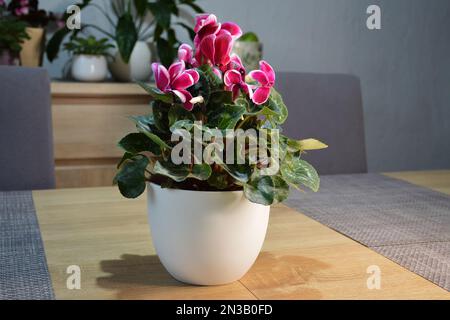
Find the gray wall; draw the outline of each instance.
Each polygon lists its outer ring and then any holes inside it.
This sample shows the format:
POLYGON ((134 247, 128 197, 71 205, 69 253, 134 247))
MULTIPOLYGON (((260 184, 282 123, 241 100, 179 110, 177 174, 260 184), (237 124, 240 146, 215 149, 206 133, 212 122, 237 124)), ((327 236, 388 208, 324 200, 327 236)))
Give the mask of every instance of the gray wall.
MULTIPOLYGON (((312 0, 204 0, 199 2, 206 11, 214 13, 223 21, 232 20, 240 24, 244 31, 256 31, 265 44, 265 57, 277 70, 334 73, 350 73, 360 77, 363 93, 369 171, 382 171, 450 168, 450 0, 312 0), (382 10, 382 30, 370 32, 366 27, 366 8, 371 4, 378 4, 382 10)), ((62 8, 73 1, 40 1, 49 8, 62 8)), ((55 65, 50 67, 52 75, 59 76, 63 59, 59 59, 55 65)))

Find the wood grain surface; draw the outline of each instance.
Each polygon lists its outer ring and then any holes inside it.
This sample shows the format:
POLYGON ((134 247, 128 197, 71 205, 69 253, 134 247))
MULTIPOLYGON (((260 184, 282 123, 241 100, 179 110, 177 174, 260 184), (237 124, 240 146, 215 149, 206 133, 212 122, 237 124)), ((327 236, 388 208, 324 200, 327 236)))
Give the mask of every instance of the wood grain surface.
MULTIPOLYGON (((252 269, 240 281, 224 286, 203 287, 186 285, 175 280, 164 270, 153 248, 147 220, 145 196, 135 200, 123 199, 114 187, 99 188, 66 189, 33 192, 48 263, 57 299, 450 299, 450 293, 345 236, 283 205, 277 205, 272 208, 269 227, 263 249, 252 269), (66 270, 69 265, 78 265, 81 269, 81 290, 68 290, 66 284, 68 276, 66 270), (381 269, 381 290, 368 290, 367 285, 367 267, 375 265, 381 269)), ((406 173, 404 178, 409 181, 419 181, 422 186, 438 186, 442 190, 450 190, 450 170, 439 174, 428 172, 406 173)), ((402 178, 402 174, 394 174, 398 178, 402 178)))

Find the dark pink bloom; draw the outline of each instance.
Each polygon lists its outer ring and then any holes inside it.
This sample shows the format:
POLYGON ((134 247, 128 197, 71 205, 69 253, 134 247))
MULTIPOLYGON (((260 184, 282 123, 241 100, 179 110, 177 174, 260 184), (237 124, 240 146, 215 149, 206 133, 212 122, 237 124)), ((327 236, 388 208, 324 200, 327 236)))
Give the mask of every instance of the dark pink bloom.
POLYGON ((234 41, 235 40, 242 36, 242 31, 241 29, 236 23, 232 22, 226 22, 221 25, 221 30, 220 28, 219 34, 224 32, 228 32, 232 37, 234 41))
POLYGON ((224 76, 224 81, 226 89, 233 92, 233 100, 235 100, 239 94, 240 90, 252 97, 252 91, 249 85, 245 83, 246 70, 241 60, 237 54, 232 54, 227 69, 224 76))
POLYGON ((268 99, 270 95, 271 89, 275 83, 275 73, 272 67, 265 61, 260 61, 260 70, 256 70, 249 73, 249 76, 258 82, 260 86, 256 86, 256 90, 253 93, 252 100, 255 104, 260 105, 264 104, 268 99))
POLYGON ((152 68, 154 75, 157 88, 164 92, 171 92, 177 96, 183 104, 184 108, 188 110, 192 110, 193 104, 191 101, 193 97, 186 89, 196 84, 199 80, 199 75, 197 71, 192 69, 186 71, 184 61, 179 61, 171 65, 168 70, 162 65, 158 63, 153 63, 152 68))
POLYGON ((14 11, 14 12, 16 16, 20 16, 29 14, 29 8, 27 7, 19 7, 21 8, 16 8, 14 11))
POLYGON ((239 95, 241 90, 245 93, 250 95, 250 99, 252 96, 252 92, 250 88, 245 82, 245 81, 239 71, 235 70, 229 70, 225 73, 224 78, 224 82, 226 90, 231 91, 233 95, 233 100, 235 100, 239 95))
POLYGON ((181 44, 178 50, 178 59, 181 61, 183 61, 190 64, 193 58, 193 51, 192 47, 187 44, 181 44))
POLYGON ((194 28, 196 35, 194 39, 194 44, 196 48, 200 45, 200 43, 203 39, 205 37, 212 34, 217 34, 221 28, 221 24, 217 22, 217 17, 213 14, 202 14, 196 16, 196 24, 194 28))
POLYGON ((221 67, 225 67, 230 61, 230 55, 233 45, 233 41, 231 35, 225 33, 217 36, 213 34, 206 36, 201 42, 199 48, 197 52, 197 60, 202 64, 208 61, 213 65, 221 67))

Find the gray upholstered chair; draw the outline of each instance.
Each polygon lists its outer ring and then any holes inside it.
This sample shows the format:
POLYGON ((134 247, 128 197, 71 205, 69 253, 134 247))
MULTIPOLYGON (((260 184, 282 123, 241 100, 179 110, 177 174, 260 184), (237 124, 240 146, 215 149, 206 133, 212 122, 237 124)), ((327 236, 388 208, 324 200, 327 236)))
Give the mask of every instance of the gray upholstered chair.
POLYGON ((329 149, 310 152, 303 157, 318 169, 320 174, 361 173, 367 172, 362 100, 360 82, 358 78, 350 75, 278 72, 276 88, 280 91, 289 110, 289 117, 283 127, 284 133, 289 136, 297 138, 317 138, 329 145, 329 149))
POLYGON ((0 191, 17 190, 46 189, 55 187, 51 110, 50 84, 47 72, 41 68, 28 68, 0 66, 0 187, 0 191))

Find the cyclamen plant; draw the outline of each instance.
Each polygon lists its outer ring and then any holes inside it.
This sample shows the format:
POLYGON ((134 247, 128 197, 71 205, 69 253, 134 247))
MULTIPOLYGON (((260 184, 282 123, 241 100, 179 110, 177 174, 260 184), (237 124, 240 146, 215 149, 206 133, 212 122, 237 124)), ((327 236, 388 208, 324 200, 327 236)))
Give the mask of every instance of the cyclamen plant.
POLYGON ((167 68, 159 63, 152 64, 156 87, 143 83, 139 83, 153 98, 151 115, 131 117, 139 132, 129 134, 118 143, 125 152, 119 164, 115 181, 124 197, 137 198, 145 189, 147 181, 169 188, 203 191, 226 191, 243 190, 246 198, 255 203, 270 205, 284 201, 288 196, 290 187, 299 188, 303 185, 317 192, 319 185, 319 177, 315 169, 301 157, 305 151, 326 148, 326 145, 315 139, 296 140, 279 133, 280 126, 287 120, 288 110, 279 93, 275 90, 276 76, 270 64, 265 61, 260 61, 260 69, 247 73, 239 57, 231 53, 234 41, 242 35, 241 27, 232 22, 219 23, 215 15, 203 14, 196 17, 194 48, 185 43, 179 47, 178 60, 167 68), (229 133, 254 131, 260 136, 268 136, 268 141, 260 140, 252 144, 249 140, 235 149, 236 136, 229 133), (203 148, 199 157, 195 149, 196 144, 203 148), (268 167, 277 168, 269 174, 263 172, 268 167), (227 154, 227 162, 221 155, 225 150, 227 154), (228 137, 225 142, 218 140, 223 137, 228 137), (177 156, 181 156, 184 160, 181 164, 177 156), (180 137, 185 138, 183 143, 178 142, 180 137), (255 152, 260 156, 257 160, 254 156, 255 152))

